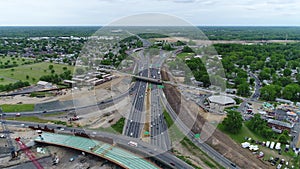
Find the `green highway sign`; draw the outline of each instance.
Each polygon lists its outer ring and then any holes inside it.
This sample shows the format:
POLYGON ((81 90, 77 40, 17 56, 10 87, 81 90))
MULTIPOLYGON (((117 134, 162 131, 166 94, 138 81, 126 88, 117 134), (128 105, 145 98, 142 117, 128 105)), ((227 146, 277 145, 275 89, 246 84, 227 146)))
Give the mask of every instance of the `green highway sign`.
POLYGON ((159 88, 161 89, 165 87, 162 85, 158 85, 158 89, 159 88))

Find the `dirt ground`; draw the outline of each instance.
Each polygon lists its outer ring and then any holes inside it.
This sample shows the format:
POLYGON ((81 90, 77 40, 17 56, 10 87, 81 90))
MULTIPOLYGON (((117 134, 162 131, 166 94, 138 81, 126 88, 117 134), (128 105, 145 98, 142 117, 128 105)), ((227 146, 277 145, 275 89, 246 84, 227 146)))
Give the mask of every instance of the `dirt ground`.
MULTIPOLYGON (((255 169, 260 168, 264 169, 269 167, 267 164, 253 156, 249 151, 242 149, 240 145, 237 144, 231 139, 229 137, 218 130, 215 125, 210 124, 205 117, 209 117, 203 113, 205 112, 198 107, 195 103, 189 103, 182 99, 180 94, 176 88, 176 87, 169 85, 165 85, 164 92, 168 101, 174 110, 178 115, 178 116, 187 126, 191 128, 194 133, 201 133, 201 139, 206 140, 206 143, 210 145, 220 153, 235 163, 242 168, 251 168, 255 169)), ((171 80, 166 72, 162 72, 163 80, 171 80)), ((212 117, 213 120, 221 121, 222 118, 212 117)))
MULTIPOLYGON (((95 156, 90 155, 82 156, 80 151, 78 151, 61 147, 42 145, 43 144, 38 144, 30 149, 40 164, 46 169, 58 169, 62 168, 69 169, 80 169, 85 168, 100 169, 98 168, 105 169, 109 169, 116 168, 115 164, 107 163, 102 159, 95 156), (52 165, 52 158, 55 152, 60 159, 59 165, 52 165), (42 147, 45 153, 37 153, 37 147, 42 147), (72 162, 68 161, 72 156, 75 160, 72 162), (103 165, 104 161, 106 163, 103 165)), ((0 168, 19 169, 31 169, 36 167, 30 162, 28 157, 22 152, 20 152, 15 160, 11 160, 11 156, 7 156, 0 159, 0 168)), ((27 143, 33 140, 33 139, 39 135, 33 130, 27 128, 23 128, 10 126, 9 130, 13 132, 11 136, 15 145, 17 145, 14 139, 20 137, 23 142, 27 143)), ((15 147, 18 149, 18 146, 15 147)))
MULTIPOLYGON (((124 79, 124 77, 121 77, 117 78, 107 82, 94 87, 94 89, 90 90, 88 90, 89 86, 85 87, 80 90, 74 90, 67 93, 66 95, 58 97, 57 99, 62 101, 75 99, 78 98, 84 98, 92 96, 96 98, 98 99, 96 100, 103 100, 113 96, 118 93, 116 93, 111 91, 113 85, 114 86, 119 86, 123 85, 121 84, 124 79)), ((128 89, 128 86, 124 86, 124 88, 127 87, 128 89)))
POLYGON ((97 86, 95 86, 94 90, 88 90, 88 87, 85 87, 80 90, 76 90, 66 89, 61 91, 66 94, 62 95, 48 97, 40 98, 35 97, 23 96, 20 95, 14 96, 1 97, 1 104, 16 104, 20 102, 24 104, 31 104, 47 102, 59 100, 61 101, 72 100, 78 98, 87 98, 92 96, 98 100, 103 100, 118 94, 117 92, 111 92, 112 85, 113 86, 122 86, 122 80, 124 80, 124 77, 119 77, 110 81, 97 86))
POLYGON ((175 149, 174 152, 175 155, 181 155, 186 157, 190 157, 188 159, 195 165, 200 167, 204 169, 210 169, 210 167, 205 164, 200 158, 199 154, 195 154, 195 152, 191 153, 192 152, 180 144, 178 144, 175 149))
MULTIPOLYGON (((230 40, 232 41, 224 40, 192 40, 195 42, 200 45, 200 44, 204 45, 217 44, 228 44, 232 43, 237 44, 254 43, 261 43, 261 41, 255 40, 256 41, 250 40, 247 41, 243 40, 230 40)), ((155 38, 155 40, 161 41, 165 40, 171 42, 177 42, 178 40, 188 42, 191 40, 185 37, 168 37, 166 38, 155 38)), ((295 40, 268 40, 264 42, 275 43, 284 43, 289 42, 287 43, 295 42, 299 42, 295 40)))

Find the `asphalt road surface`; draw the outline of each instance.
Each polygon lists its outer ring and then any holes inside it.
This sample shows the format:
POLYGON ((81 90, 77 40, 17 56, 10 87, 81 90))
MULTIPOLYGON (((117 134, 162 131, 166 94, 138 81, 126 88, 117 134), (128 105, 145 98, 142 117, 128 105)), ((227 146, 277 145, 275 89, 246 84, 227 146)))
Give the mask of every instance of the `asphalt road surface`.
MULTIPOLYGON (((161 148, 164 150, 168 150, 171 148, 171 144, 168 133, 168 128, 164 118, 163 111, 163 109, 161 103, 159 92, 158 90, 160 90, 156 84, 151 84, 151 113, 150 132, 151 144, 161 148)), ((150 68, 150 74, 152 78, 159 78, 158 69, 152 68, 150 68)))
MULTIPOLYGON (((137 81, 135 85, 135 87, 137 90, 134 96, 132 103, 130 112, 125 123, 124 134, 124 135, 135 138, 140 138, 143 126, 144 126, 144 122, 143 122, 145 117, 144 106, 145 94, 147 86, 147 82, 143 81, 137 81)), ((140 53, 141 61, 139 65, 139 70, 141 70, 139 74, 141 76, 148 77, 149 72, 148 71, 148 67, 149 67, 148 63, 148 58, 144 58, 144 57, 143 53, 140 53)))
MULTIPOLYGON (((42 127, 46 126, 50 129, 64 128, 64 132, 68 132, 68 133, 76 131, 77 132, 82 132, 87 134, 91 136, 92 139, 95 136, 99 136, 107 138, 113 139, 114 143, 121 145, 124 147, 128 147, 128 149, 134 149, 136 153, 140 153, 145 154, 154 158, 168 166, 172 168, 185 169, 192 169, 192 167, 176 157, 172 154, 168 152, 163 151, 160 149, 150 144, 143 142, 139 139, 136 139, 122 135, 118 135, 110 133, 98 131, 89 130, 85 130, 76 128, 72 128, 59 125, 50 124, 46 124, 29 122, 7 121, 5 121, 6 125, 11 125, 23 127, 32 126, 38 126, 42 127), (133 147, 128 145, 128 142, 133 140, 138 143, 138 147, 133 147)), ((1 123, 4 121, 0 121, 1 123)))

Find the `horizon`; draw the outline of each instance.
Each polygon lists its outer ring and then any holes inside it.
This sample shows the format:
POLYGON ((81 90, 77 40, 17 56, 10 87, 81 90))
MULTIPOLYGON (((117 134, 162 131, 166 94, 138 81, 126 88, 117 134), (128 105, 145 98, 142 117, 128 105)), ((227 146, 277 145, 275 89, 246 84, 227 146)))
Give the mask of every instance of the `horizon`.
MULTIPOLYGON (((299 27, 300 29, 300 25, 191 25, 191 27, 226 27, 299 27)), ((0 29, 2 27, 110 27, 110 26, 98 25, 0 25, 0 29)), ((131 26, 133 27, 187 27, 185 26, 131 26)), ((112 27, 131 27, 129 26, 111 26, 112 27)))
POLYGON ((146 1, 128 0, 130 1, 118 0, 111 1, 105 0, 89 0, 88 2, 84 0, 79 0, 75 2, 70 0, 43 0, 45 1, 31 0, 22 1, 19 0, 12 1, 0 1, 0 14, 5 17, 0 18, 0 26, 78 26, 76 25, 89 26, 108 25, 112 22, 119 20, 125 17, 141 14, 149 13, 164 14, 179 18, 193 25, 222 26, 300 26, 299 18, 300 12, 296 7, 300 5, 300 1, 292 0, 285 1, 277 0, 245 0, 241 1, 235 0, 231 1, 221 0, 160 0, 146 1))

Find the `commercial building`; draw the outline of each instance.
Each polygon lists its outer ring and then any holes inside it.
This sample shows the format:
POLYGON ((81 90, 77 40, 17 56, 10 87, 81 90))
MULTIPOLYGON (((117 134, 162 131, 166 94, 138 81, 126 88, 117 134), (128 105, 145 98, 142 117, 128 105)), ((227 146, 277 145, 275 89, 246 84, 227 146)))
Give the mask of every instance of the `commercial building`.
POLYGON ((236 103, 236 101, 230 97, 219 95, 214 95, 209 97, 207 98, 209 99, 207 99, 209 103, 211 109, 214 109, 219 111, 223 111, 225 107, 235 105, 236 103))
POLYGON ((268 119, 267 123, 269 124, 267 125, 273 129, 273 131, 281 133, 283 130, 287 130, 289 133, 293 127, 293 124, 277 120, 272 119, 268 119))
POLYGON ((46 89, 49 89, 53 87, 52 83, 44 81, 38 81, 37 84, 38 86, 46 89))

